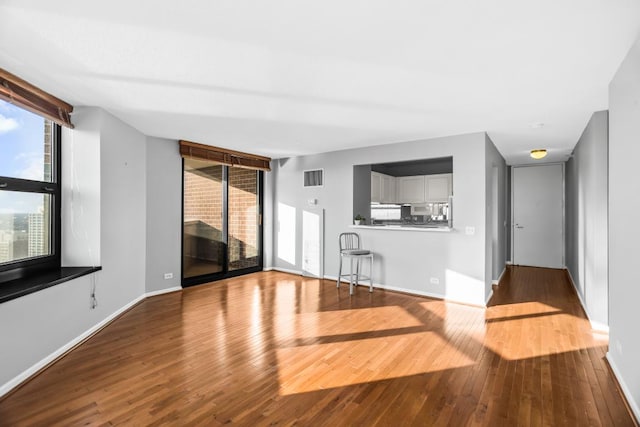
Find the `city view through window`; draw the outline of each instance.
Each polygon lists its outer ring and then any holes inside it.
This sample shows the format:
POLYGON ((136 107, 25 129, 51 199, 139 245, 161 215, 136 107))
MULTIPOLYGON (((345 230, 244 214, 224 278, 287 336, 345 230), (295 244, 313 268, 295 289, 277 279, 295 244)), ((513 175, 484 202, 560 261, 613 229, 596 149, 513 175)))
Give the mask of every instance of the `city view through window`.
POLYGON ((52 122, 6 102, 0 100, 0 264, 31 258, 51 255, 51 195, 37 192, 2 190, 3 178, 12 178, 46 183, 52 181, 52 122))

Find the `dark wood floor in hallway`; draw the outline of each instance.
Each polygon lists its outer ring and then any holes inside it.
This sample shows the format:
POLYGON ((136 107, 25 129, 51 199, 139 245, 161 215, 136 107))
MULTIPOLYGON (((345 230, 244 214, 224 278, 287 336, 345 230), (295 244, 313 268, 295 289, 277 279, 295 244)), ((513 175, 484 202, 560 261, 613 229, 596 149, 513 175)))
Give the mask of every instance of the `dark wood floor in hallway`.
POLYGON ((310 279, 277 272, 262 272, 146 299, 0 402, 0 425, 251 425, 380 425, 384 426, 413 425, 509 425, 634 426, 604 359, 609 337, 593 332, 563 271, 514 266, 496 291, 487 309, 380 290, 370 294, 364 286, 349 298, 348 285, 336 289, 335 282, 310 279))

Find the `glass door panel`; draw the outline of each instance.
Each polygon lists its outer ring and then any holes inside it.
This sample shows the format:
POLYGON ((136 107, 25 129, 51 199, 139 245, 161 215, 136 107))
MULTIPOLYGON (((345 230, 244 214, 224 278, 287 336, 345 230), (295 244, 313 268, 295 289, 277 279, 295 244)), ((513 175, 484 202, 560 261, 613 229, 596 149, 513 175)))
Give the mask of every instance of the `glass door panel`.
POLYGON ((261 194, 262 172, 254 170, 225 166, 211 162, 184 158, 183 203, 183 241, 182 284, 187 286, 261 270, 262 266, 262 231, 261 220, 262 198, 261 194))
POLYGON ((228 270, 233 271, 260 266, 259 256, 260 238, 259 193, 258 171, 233 167, 228 169, 228 229, 229 233, 228 244, 228 270))
POLYGON ((224 166, 191 159, 184 159, 183 222, 183 278, 190 278, 224 272, 226 263, 226 233, 224 217, 225 186, 224 181, 224 166))

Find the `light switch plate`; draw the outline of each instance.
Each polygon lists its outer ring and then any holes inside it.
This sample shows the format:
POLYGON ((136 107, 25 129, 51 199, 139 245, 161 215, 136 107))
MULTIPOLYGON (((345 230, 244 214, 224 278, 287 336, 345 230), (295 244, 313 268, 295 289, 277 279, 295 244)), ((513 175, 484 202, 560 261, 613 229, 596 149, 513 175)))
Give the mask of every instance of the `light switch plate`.
POLYGON ((466 226, 465 229, 465 234, 468 235, 474 235, 475 233, 475 227, 471 226, 466 226))

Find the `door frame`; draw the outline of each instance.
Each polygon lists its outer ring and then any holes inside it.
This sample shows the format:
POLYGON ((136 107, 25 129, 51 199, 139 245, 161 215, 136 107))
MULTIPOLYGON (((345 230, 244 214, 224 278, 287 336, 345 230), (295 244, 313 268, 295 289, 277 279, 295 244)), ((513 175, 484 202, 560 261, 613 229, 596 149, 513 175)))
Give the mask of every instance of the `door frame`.
POLYGON ((510 251, 511 264, 516 265, 515 254, 515 228, 514 213, 515 201, 514 197, 515 185, 514 174, 516 168, 533 167, 555 165, 560 165, 562 173, 562 214, 561 218, 562 224, 562 258, 561 263, 566 270, 566 218, 565 219, 566 211, 566 162, 548 162, 550 163, 515 165, 511 166, 510 175, 510 240, 511 244, 510 251))
POLYGON ((229 238, 228 233, 228 197, 229 193, 228 188, 228 171, 230 166, 223 165, 223 180, 224 184, 223 191, 223 210, 226 215, 223 221, 223 232, 225 239, 224 267, 221 272, 212 273, 194 277, 184 278, 184 186, 185 181, 184 177, 185 159, 182 157, 181 214, 181 221, 180 225, 181 233, 180 273, 181 287, 187 287, 261 271, 263 270, 264 253, 263 240, 263 230, 264 218, 263 214, 264 202, 264 172, 260 170, 256 170, 257 174, 258 206, 258 214, 257 247, 259 249, 258 266, 229 271, 228 267, 228 242, 229 238))

